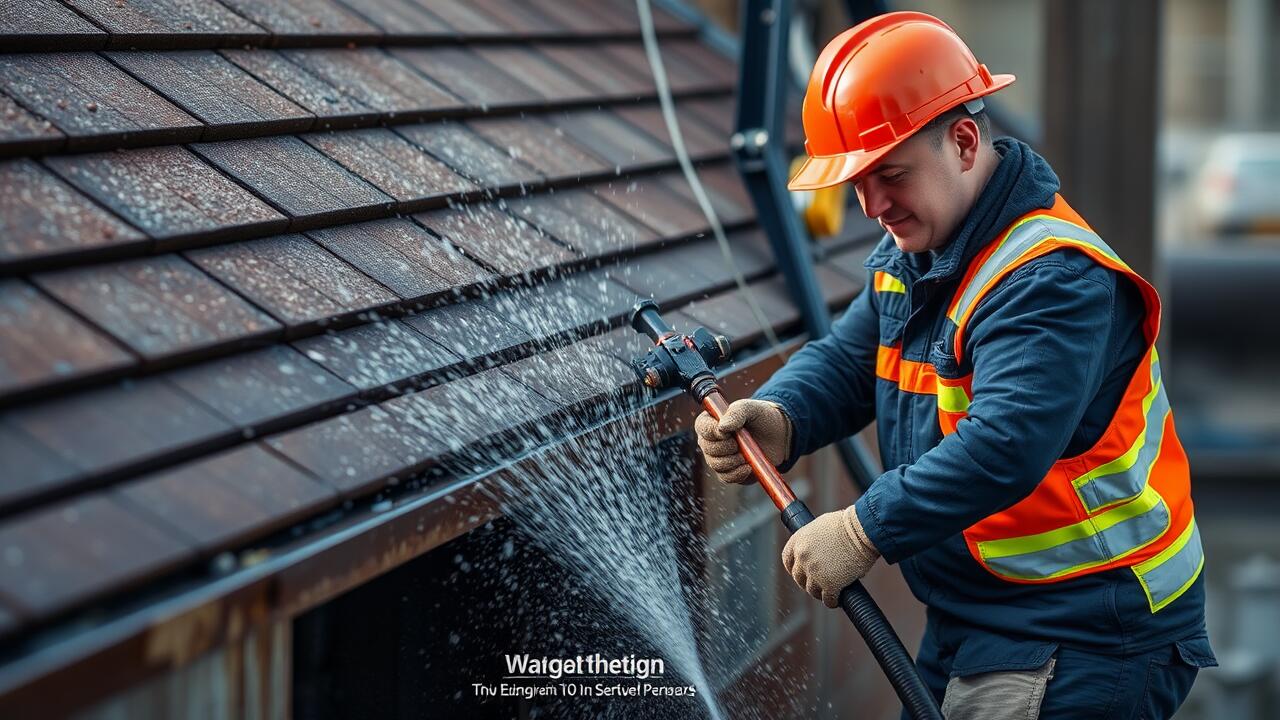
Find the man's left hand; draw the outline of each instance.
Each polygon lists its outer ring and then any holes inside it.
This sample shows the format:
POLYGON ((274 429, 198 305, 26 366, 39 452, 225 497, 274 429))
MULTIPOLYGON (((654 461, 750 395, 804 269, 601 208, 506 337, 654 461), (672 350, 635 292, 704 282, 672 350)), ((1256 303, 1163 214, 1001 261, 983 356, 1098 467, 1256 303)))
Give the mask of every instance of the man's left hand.
POLYGON ((787 541, 782 554, 783 565, 799 586, 812 596, 823 601, 830 609, 837 606, 839 593, 846 587, 865 575, 880 555, 863 530, 854 508, 851 506, 844 510, 825 513, 800 529, 787 541))

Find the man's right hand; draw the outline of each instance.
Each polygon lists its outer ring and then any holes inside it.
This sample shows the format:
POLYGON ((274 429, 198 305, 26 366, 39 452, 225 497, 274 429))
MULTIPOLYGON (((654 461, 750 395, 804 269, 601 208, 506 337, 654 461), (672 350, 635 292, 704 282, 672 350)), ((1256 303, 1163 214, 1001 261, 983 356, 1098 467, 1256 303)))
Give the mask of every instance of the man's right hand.
POLYGON ((776 466, 785 460, 790 448, 791 422, 776 403, 751 399, 739 399, 730 404, 718 422, 705 411, 696 418, 695 425, 699 446, 704 454, 708 466, 716 473, 719 480, 726 483, 745 484, 755 481, 752 470, 739 451, 735 437, 736 430, 744 428, 751 433, 769 460, 776 466))

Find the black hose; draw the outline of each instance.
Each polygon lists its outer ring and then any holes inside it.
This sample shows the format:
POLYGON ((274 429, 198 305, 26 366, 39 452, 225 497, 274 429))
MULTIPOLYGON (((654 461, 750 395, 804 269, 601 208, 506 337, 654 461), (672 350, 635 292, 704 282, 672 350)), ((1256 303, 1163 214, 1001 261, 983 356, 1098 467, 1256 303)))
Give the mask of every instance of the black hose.
MULTIPOLYGON (((918 720, 944 720, 933 694, 920 677, 910 655, 885 616, 860 581, 856 581, 843 589, 838 598, 839 604, 867 644, 909 714, 918 720)), ((781 512, 782 522, 792 534, 815 518, 801 500, 795 500, 781 512)))

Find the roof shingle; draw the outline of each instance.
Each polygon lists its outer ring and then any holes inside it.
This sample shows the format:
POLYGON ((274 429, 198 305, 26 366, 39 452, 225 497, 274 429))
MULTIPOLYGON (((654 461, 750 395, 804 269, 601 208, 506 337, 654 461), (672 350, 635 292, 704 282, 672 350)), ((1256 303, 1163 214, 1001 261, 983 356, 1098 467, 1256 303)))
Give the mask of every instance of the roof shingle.
POLYGON ((195 237, 203 241, 226 240, 283 230, 287 219, 181 146, 167 146, 78 156, 61 156, 46 158, 46 165, 68 182, 156 240, 161 249, 182 246, 195 237))
POLYGON ((577 256, 567 248, 559 245, 538 232, 535 228, 498 208, 494 203, 437 210, 414 215, 417 220, 437 234, 504 276, 516 276, 548 269, 573 261, 577 256))
POLYGON ((420 117, 463 107, 464 103, 434 83, 378 48, 359 48, 355 49, 310 49, 282 51, 286 58, 318 76, 368 107, 380 112, 420 117))
POLYGON ((453 171, 449 166, 426 153, 389 129, 372 128, 368 129, 306 135, 303 140, 397 201, 399 212, 410 212, 441 204, 449 197, 478 189, 474 183, 453 171))
POLYGON ((122 486, 112 493, 158 524, 169 528, 172 535, 185 538, 202 554, 209 555, 263 536, 335 504, 338 500, 336 491, 258 444, 250 443, 122 486))
POLYGON ((471 131, 461 122, 444 122, 398 126, 394 130, 407 139, 445 162, 457 172, 489 188, 501 188, 527 185, 539 182, 542 178, 538 173, 524 163, 510 157, 471 131))
POLYGON ((35 162, 23 159, 0 163, 0 264, 37 260, 54 256, 144 246, 150 243, 145 236, 86 198, 35 162))
POLYGON ((382 215, 394 200, 296 137, 280 136, 193 145, 191 149, 290 217, 289 229, 299 230, 340 222, 352 222, 382 215))
POLYGON ((383 287, 302 235, 290 234, 189 252, 188 257, 208 273, 253 302, 291 329, 314 324, 321 326, 346 319, 353 315, 386 307, 395 302, 396 297, 383 287))
POLYGON ((106 591, 135 585, 192 559, 192 549, 183 539, 114 499, 99 493, 40 510, 0 525, 0 541, 9 571, 0 576, 0 594, 13 602, 18 610, 28 617, 44 618, 96 597, 106 591))
POLYGON ((407 219, 395 218, 313 231, 309 235, 331 251, 385 286, 407 301, 430 301, 450 293, 462 293, 493 280, 494 276, 468 259, 454 247, 407 219))
POLYGON ((35 154, 56 151, 66 143, 65 135, 50 122, 39 117, 28 111, 6 95, 0 93, 0 157, 12 155, 35 154))
POLYGON ((166 373, 167 380, 216 413, 241 429, 261 433, 335 407, 353 398, 355 389, 287 345, 276 345, 247 353, 212 360, 166 373))
POLYGON ((0 329, 6 340, 0 344, 0 397, 22 390, 32 392, 46 386, 133 365, 134 359, 105 335, 61 307, 20 279, 0 279, 0 329))
POLYGON ((0 0, 0 46, 12 51, 26 51, 56 48, 66 51, 73 50, 95 50, 104 47, 107 41, 107 33, 78 15, 73 10, 57 0, 0 0))
POLYGON ((0 88, 26 108, 51 122, 67 136, 68 150, 82 150, 168 142, 185 142, 198 139, 204 128, 203 124, 99 55, 91 53, 41 53, 17 55, 0 55, 0 88))
POLYGON ((295 346, 309 358, 362 392, 416 380, 421 377, 458 364, 462 360, 456 355, 396 319, 354 327, 340 332, 313 337, 296 342, 295 346))
POLYGON ((319 130, 346 127, 350 125, 370 123, 379 116, 378 112, 345 93, 332 84, 284 57, 278 51, 255 49, 225 49, 220 54, 316 117, 313 127, 319 130))
POLYGON ((298 43, 353 42, 360 43, 375 40, 382 36, 382 32, 356 14, 333 0, 219 0, 227 7, 272 33, 276 42, 298 43))
POLYGON ((177 255, 162 256, 37 274, 33 279, 45 291, 110 333, 118 340, 143 358, 152 361, 183 355, 230 343, 261 339, 279 332, 280 325, 177 255))
POLYGON ((313 116, 214 51, 196 50, 172 52, 111 52, 106 55, 134 76, 146 83, 206 125, 201 139, 208 141, 226 139, 254 134, 295 132, 308 129, 314 121, 313 116))
POLYGON ((123 3, 112 0, 76 0, 76 9, 111 34, 109 47, 125 49, 166 49, 186 47, 232 46, 263 43, 269 36, 264 29, 239 16, 219 3, 205 0, 129 0, 123 3))

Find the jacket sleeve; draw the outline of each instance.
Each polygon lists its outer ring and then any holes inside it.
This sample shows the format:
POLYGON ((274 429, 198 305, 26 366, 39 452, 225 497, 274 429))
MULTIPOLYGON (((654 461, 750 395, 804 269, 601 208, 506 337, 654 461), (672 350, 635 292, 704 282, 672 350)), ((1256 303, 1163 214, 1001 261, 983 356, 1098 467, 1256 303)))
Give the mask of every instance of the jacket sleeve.
POLYGON ((856 503, 856 511, 871 541, 889 562, 897 562, 937 544, 988 515, 1008 507, 1029 494, 1061 456, 1108 370, 1108 341, 1117 322, 1139 322, 1133 317, 1116 318, 1115 274, 1099 265, 1071 262, 1058 253, 1051 253, 1015 271, 981 302, 968 325, 966 342, 973 366, 973 397, 968 413, 953 432, 911 464, 887 470, 856 503))
POLYGON ((778 403, 792 423, 792 444, 787 460, 779 466, 785 472, 802 456, 860 430, 874 419, 875 365, 879 334, 878 314, 873 291, 868 286, 854 299, 845 313, 834 323, 828 336, 808 343, 799 351, 752 396, 778 403))

